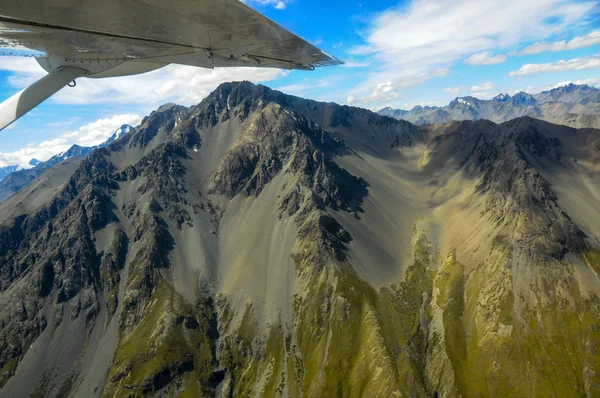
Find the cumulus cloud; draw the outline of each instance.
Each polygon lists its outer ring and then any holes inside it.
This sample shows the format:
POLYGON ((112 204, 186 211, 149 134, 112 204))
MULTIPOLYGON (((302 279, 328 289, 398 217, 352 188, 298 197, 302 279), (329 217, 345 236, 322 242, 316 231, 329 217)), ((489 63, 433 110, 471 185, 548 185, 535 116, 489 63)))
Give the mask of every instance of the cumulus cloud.
POLYGON ((527 55, 536 54, 544 52, 555 52, 579 49, 580 48, 589 47, 595 45, 600 44, 600 30, 596 30, 588 34, 575 37, 569 41, 545 42, 546 41, 537 42, 532 45, 525 48, 518 53, 520 55, 527 55))
MULTIPOLYGON (((366 44, 353 49, 352 54, 369 55, 375 60, 374 65, 381 65, 365 81, 350 93, 358 98, 370 96, 383 83, 401 78, 405 80, 415 76, 435 77, 433 70, 450 67, 458 60, 496 48, 507 48, 525 42, 543 39, 567 30, 591 17, 596 1, 586 0, 574 2, 567 0, 413 0, 407 5, 401 4, 375 16, 364 33, 366 44)), ((486 57, 498 62, 503 56, 486 57)))
MULTIPOLYGON (((236 80, 249 80, 257 83, 276 79, 285 76, 288 72, 277 69, 259 68, 225 68, 205 69, 188 66, 170 65, 162 69, 144 74, 132 76, 101 79, 92 79, 82 78, 77 80, 77 87, 63 89, 52 97, 52 102, 64 104, 112 104, 143 105, 147 107, 160 105, 166 102, 173 102, 185 105, 197 104, 221 83, 236 80)), ((10 85, 18 89, 26 87, 46 74, 33 58, 0 57, 0 70, 5 70, 13 73, 8 81, 10 85)))
POLYGON ((378 84, 373 90, 370 94, 362 99, 363 104, 377 104, 391 101, 402 98, 399 92, 400 86, 396 85, 396 83, 391 81, 386 82, 378 84))
POLYGON ((141 122, 142 116, 135 114, 122 114, 107 118, 100 119, 91 123, 85 124, 74 130, 64 132, 54 139, 35 144, 31 144, 17 151, 11 152, 0 152, 0 167, 17 165, 22 167, 26 167, 32 158, 44 161, 55 155, 65 151, 75 144, 83 146, 94 146, 102 143, 112 136, 117 129, 124 124, 129 124, 135 126, 141 122))
POLYGON ((361 98, 360 102, 364 105, 371 107, 390 102, 403 98, 401 92, 409 88, 413 87, 434 77, 439 77, 446 76, 450 73, 449 69, 437 69, 428 73, 414 74, 408 73, 393 80, 390 80, 376 85, 371 90, 369 94, 361 98))
POLYGON ((552 63, 530 64, 523 65, 522 67, 515 71, 510 72, 508 76, 522 76, 540 73, 550 73, 598 68, 600 67, 600 54, 588 57, 577 58, 570 60, 562 60, 552 63))
POLYGON ((507 58, 506 55, 500 54, 496 55, 491 51, 484 51, 486 52, 477 53, 471 56, 464 61, 467 64, 475 66, 480 65, 492 65, 501 63, 505 62, 507 58))

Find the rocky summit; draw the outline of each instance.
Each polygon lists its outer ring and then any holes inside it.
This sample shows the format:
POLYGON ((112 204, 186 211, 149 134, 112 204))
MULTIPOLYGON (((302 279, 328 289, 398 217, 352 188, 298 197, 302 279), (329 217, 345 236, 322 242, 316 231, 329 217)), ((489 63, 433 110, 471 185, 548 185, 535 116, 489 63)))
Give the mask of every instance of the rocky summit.
POLYGON ((418 126, 357 108, 305 100, 245 82, 224 84, 194 108, 166 104, 145 118, 139 127, 77 162, 54 166, 0 205, 0 397, 136 397, 140 396, 239 397, 597 397, 600 389, 600 130, 570 128, 523 116, 500 124, 485 120, 418 126))
POLYGON ((411 110, 396 110, 388 107, 378 111, 380 115, 388 116, 408 121, 420 125, 442 123, 453 121, 488 119, 497 123, 502 123, 518 117, 528 116, 568 126, 580 128, 600 128, 600 90, 586 85, 569 84, 533 95, 521 92, 511 96, 507 94, 500 94, 490 100, 483 100, 470 96, 457 98, 445 107, 416 106, 411 110))

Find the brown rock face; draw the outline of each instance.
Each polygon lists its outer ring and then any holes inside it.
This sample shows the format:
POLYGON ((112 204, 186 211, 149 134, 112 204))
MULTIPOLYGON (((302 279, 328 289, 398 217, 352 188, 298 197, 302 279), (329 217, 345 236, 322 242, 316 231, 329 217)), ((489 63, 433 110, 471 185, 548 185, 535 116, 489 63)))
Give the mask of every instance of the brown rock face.
MULTIPOLYGON (((84 158, 76 168, 50 169, 53 179, 65 176, 58 190, 30 186, 0 205, 0 396, 370 396, 527 396, 597 396, 600 392, 600 300, 600 190, 597 183, 600 130, 567 128, 523 116, 499 125, 483 119, 420 127, 361 109, 300 99, 245 82, 224 84, 192 109, 168 104, 151 113, 133 132, 84 158), (28 207, 15 204, 26 199, 28 207)), ((574 90, 554 94, 573 98, 574 90)), ((538 101, 522 95, 519 103, 538 101)))

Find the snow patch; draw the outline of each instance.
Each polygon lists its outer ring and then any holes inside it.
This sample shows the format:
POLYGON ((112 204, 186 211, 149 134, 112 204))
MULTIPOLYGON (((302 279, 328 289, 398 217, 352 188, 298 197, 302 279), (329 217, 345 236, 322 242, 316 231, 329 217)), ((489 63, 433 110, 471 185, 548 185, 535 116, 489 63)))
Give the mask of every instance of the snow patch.
POLYGON ((467 101, 466 101, 463 99, 459 98, 458 101, 460 103, 464 105, 471 106, 471 104, 467 101))
POLYGON ((231 94, 229 94, 227 98, 227 109, 230 110, 231 110, 230 104, 230 100, 231 94))
POLYGON ((123 125, 115 132, 116 136, 116 140, 117 139, 124 135, 128 133, 133 129, 131 126, 127 125, 123 125))
POLYGON ((297 119, 293 114, 288 111, 289 110, 284 109, 284 112, 289 115, 295 120, 297 121, 297 119))

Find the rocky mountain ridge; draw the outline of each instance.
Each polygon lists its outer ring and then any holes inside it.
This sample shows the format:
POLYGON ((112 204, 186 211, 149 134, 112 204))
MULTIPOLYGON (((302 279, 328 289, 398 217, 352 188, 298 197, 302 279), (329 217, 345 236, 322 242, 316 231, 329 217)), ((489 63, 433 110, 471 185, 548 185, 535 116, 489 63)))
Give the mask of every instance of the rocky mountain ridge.
POLYGON ((600 287, 600 233, 598 175, 600 171, 600 130, 568 128, 525 117, 501 124, 480 120, 421 127, 363 110, 297 98, 245 82, 223 84, 194 108, 165 105, 144 119, 134 132, 83 159, 71 174, 52 169, 42 177, 53 180, 28 187, 0 206, 0 396, 254 396, 524 396, 596 396, 600 391, 599 343, 600 287))
POLYGON ((600 90, 586 85, 571 84, 533 95, 521 92, 511 96, 507 94, 500 94, 490 100, 483 100, 470 96, 456 98, 446 107, 426 107, 416 106, 410 111, 387 108, 380 110, 378 114, 408 121, 418 125, 442 123, 453 121, 486 119, 499 123, 505 122, 518 117, 528 116, 578 128, 585 127, 600 128, 600 90))
POLYGON ((107 147, 123 135, 133 131, 133 127, 128 125, 123 125, 106 141, 99 145, 92 147, 84 147, 74 144, 65 152, 58 154, 43 162, 33 158, 28 164, 33 167, 26 169, 20 169, 17 165, 6 169, 11 171, 6 173, 4 177, 0 168, 0 203, 16 193, 29 184, 38 177, 45 171, 69 160, 77 160, 88 155, 96 149, 107 147))
POLYGON ((0 181, 10 174, 18 170, 18 166, 7 166, 5 167, 1 167, 0 170, 0 181))

